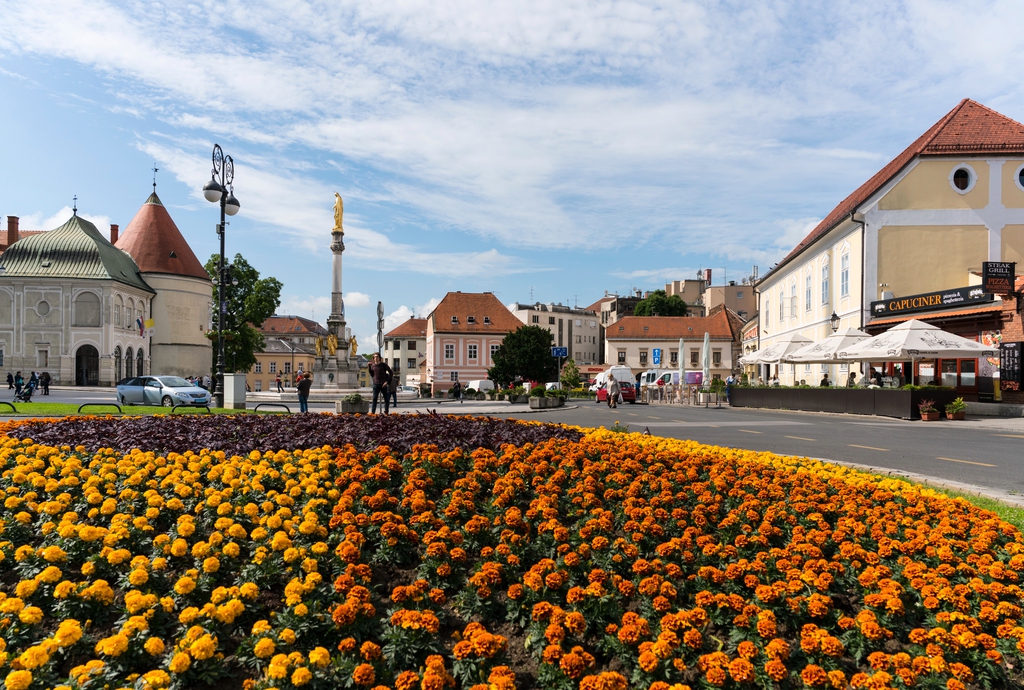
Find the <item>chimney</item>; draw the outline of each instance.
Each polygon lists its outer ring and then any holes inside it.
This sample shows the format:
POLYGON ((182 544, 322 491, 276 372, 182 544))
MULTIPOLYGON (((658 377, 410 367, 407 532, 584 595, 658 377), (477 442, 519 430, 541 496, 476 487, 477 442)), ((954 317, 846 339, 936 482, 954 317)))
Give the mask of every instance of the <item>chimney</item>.
POLYGON ((8 218, 7 245, 9 247, 19 240, 19 217, 9 215, 8 218))
POLYGON ((119 228, 118 224, 110 224, 110 244, 116 244, 119 236, 119 228))

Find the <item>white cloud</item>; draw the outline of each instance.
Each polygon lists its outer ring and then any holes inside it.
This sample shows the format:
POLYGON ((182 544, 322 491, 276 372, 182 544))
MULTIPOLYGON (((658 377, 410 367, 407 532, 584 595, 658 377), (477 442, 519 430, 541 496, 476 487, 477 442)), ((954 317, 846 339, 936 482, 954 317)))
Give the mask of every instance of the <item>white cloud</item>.
MULTIPOLYGON (((44 218, 44 213, 40 212, 22 216, 19 221, 19 230, 51 230, 61 226, 71 218, 74 213, 72 206, 65 206, 52 215, 44 218)), ((111 218, 104 215, 95 215, 79 212, 80 217, 92 223, 103 236, 109 238, 109 229, 111 218)))
POLYGON ((331 296, 315 296, 311 295, 303 297, 292 295, 283 295, 280 305, 277 310, 277 314, 290 314, 312 319, 323 325, 327 320, 331 310, 331 296))
POLYGON ((354 291, 344 294, 344 301, 346 308, 360 308, 370 306, 370 299, 369 295, 359 292, 354 291))

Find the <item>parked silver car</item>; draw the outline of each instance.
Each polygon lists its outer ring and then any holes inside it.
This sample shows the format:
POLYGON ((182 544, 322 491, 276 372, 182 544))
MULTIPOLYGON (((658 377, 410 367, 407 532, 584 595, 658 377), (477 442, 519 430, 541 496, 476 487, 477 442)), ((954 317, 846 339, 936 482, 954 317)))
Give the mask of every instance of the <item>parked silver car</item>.
POLYGON ((192 384, 179 376, 144 376, 121 380, 117 386, 117 399, 123 405, 149 405, 171 407, 178 405, 210 405, 210 392, 192 384))

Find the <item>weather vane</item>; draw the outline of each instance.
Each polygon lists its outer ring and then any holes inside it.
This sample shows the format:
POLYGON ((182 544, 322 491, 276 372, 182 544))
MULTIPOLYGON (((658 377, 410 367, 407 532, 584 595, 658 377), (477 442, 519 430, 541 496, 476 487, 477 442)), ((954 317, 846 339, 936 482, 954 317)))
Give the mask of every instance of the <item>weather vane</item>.
POLYGON ((77 216, 77 196, 76 194, 73 198, 73 214, 77 216))
POLYGON ((154 163, 154 167, 152 168, 153 176, 153 190, 155 194, 156 188, 156 174, 159 170, 160 169, 156 167, 156 163, 154 163))

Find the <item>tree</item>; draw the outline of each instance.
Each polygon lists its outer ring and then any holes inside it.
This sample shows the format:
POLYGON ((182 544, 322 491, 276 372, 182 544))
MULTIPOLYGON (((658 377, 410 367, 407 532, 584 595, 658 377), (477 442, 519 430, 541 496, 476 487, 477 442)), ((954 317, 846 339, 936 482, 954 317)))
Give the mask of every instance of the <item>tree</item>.
MULTIPOLYGON (((281 282, 273 277, 261 279, 259 272, 248 263, 240 254, 236 254, 230 268, 230 280, 237 280, 237 286, 228 282, 225 286, 226 311, 224 328, 226 372, 248 372, 256 363, 255 354, 264 349, 264 339, 258 328, 268 318, 274 314, 280 303, 281 282)), ((213 285, 214 312, 213 327, 208 336, 214 341, 213 370, 217 369, 217 336, 221 328, 218 308, 218 285, 213 285)), ((205 267, 212 280, 217 276, 218 255, 213 255, 205 267)))
POLYGON ((581 385, 579 371, 573 359, 570 358, 563 369, 561 376, 561 381, 564 388, 573 389, 577 388, 581 385))
POLYGON ((687 304, 677 295, 668 296, 664 290, 655 290, 637 304, 634 310, 634 316, 687 316, 687 304))
POLYGON ((538 326, 529 326, 525 325, 505 336, 502 343, 493 356, 494 365, 488 370, 488 377, 497 383, 508 385, 518 378, 540 382, 552 381, 558 374, 557 360, 551 356, 553 337, 550 332, 538 326))

